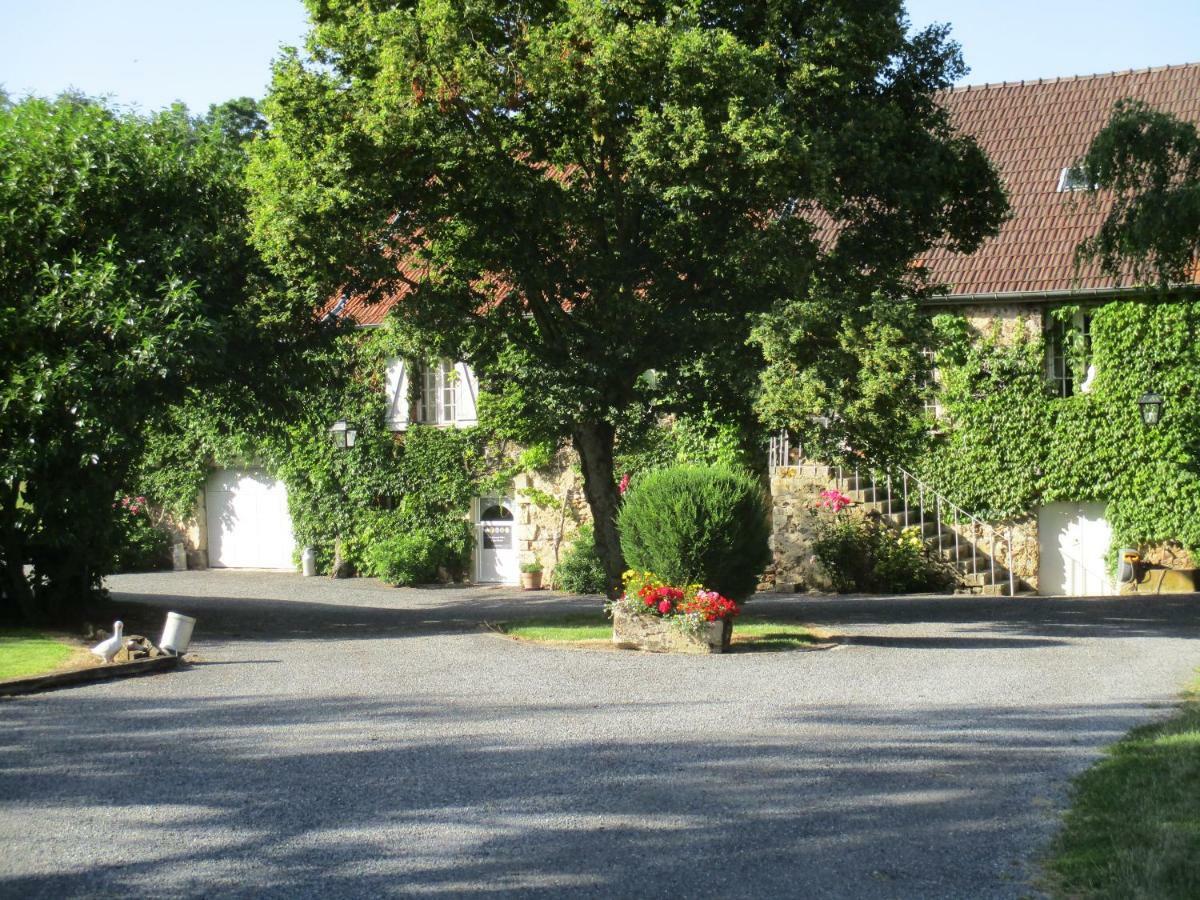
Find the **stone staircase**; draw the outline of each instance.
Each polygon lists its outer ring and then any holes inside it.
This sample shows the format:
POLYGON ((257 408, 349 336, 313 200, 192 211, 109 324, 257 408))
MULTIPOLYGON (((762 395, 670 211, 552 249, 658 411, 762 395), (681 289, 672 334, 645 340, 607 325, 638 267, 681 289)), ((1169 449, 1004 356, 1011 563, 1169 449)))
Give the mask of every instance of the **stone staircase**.
POLYGON ((1009 595, 1024 588, 1005 563, 1012 545, 1012 533, 998 529, 957 507, 917 478, 904 470, 867 473, 827 466, 839 491, 852 499, 857 507, 877 512, 884 522, 899 532, 909 527, 918 529, 930 557, 954 581, 956 594, 1009 595))

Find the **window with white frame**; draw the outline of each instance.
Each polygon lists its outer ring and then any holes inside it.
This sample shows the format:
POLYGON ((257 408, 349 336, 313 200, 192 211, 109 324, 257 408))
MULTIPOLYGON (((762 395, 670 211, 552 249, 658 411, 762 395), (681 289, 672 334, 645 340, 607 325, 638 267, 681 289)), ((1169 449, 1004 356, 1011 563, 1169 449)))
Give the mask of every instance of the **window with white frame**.
POLYGON ((456 403, 458 376, 455 365, 447 360, 436 363, 419 366, 419 388, 415 411, 417 422, 424 424, 453 424, 456 420, 456 403))
POLYGON ((1070 320, 1052 317, 1046 333, 1047 377, 1054 395, 1060 397, 1070 397, 1079 390, 1082 373, 1086 371, 1091 363, 1091 342, 1090 338, 1091 314, 1077 311, 1070 320))
POLYGON ((936 351, 931 348, 925 348, 920 352, 926 363, 926 369, 920 385, 921 389, 924 410, 926 417, 932 421, 937 419, 940 412, 937 393, 938 389, 938 371, 936 365, 936 351))

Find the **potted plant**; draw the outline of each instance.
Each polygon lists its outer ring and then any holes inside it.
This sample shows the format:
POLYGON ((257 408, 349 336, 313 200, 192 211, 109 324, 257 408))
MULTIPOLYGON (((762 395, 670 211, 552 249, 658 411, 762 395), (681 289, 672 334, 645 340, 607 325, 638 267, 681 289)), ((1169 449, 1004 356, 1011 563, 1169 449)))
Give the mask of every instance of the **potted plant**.
POLYGON ((666 584, 651 572, 631 570, 624 574, 624 595, 605 606, 613 620, 613 641, 617 646, 658 652, 721 653, 728 649, 732 632, 732 621, 739 611, 737 604, 715 591, 706 590, 700 585, 691 585, 681 588, 666 584))
POLYGON ((523 590, 539 590, 541 587, 543 568, 539 561, 535 560, 521 565, 521 582, 523 590))

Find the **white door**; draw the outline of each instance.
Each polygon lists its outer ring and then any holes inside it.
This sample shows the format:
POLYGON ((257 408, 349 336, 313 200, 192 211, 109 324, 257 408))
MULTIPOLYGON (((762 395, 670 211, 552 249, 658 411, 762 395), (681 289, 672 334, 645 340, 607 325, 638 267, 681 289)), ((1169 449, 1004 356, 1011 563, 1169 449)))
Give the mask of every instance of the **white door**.
POLYGON ((1092 596, 1114 594, 1114 587, 1105 558, 1111 542, 1111 528, 1104 517, 1105 503, 1050 503, 1039 509, 1038 523, 1040 556, 1039 563, 1039 593, 1047 595, 1092 596))
POLYGON ((257 568, 294 570, 293 555, 295 544, 284 485, 260 470, 221 469, 213 472, 207 481, 205 496, 207 515, 209 566, 223 568, 257 568))
POLYGON ((516 545, 515 520, 511 498, 484 497, 477 500, 476 537, 476 581, 483 583, 519 584, 518 550, 516 545))

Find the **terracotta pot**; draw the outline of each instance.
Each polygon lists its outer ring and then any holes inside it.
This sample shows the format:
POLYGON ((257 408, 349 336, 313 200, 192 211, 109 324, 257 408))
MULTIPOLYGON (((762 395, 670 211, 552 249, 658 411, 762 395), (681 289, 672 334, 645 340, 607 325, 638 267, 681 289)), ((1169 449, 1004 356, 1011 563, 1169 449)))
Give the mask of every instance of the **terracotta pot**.
POLYGON ((521 585, 524 590, 540 590, 542 585, 542 572, 521 572, 521 585))

